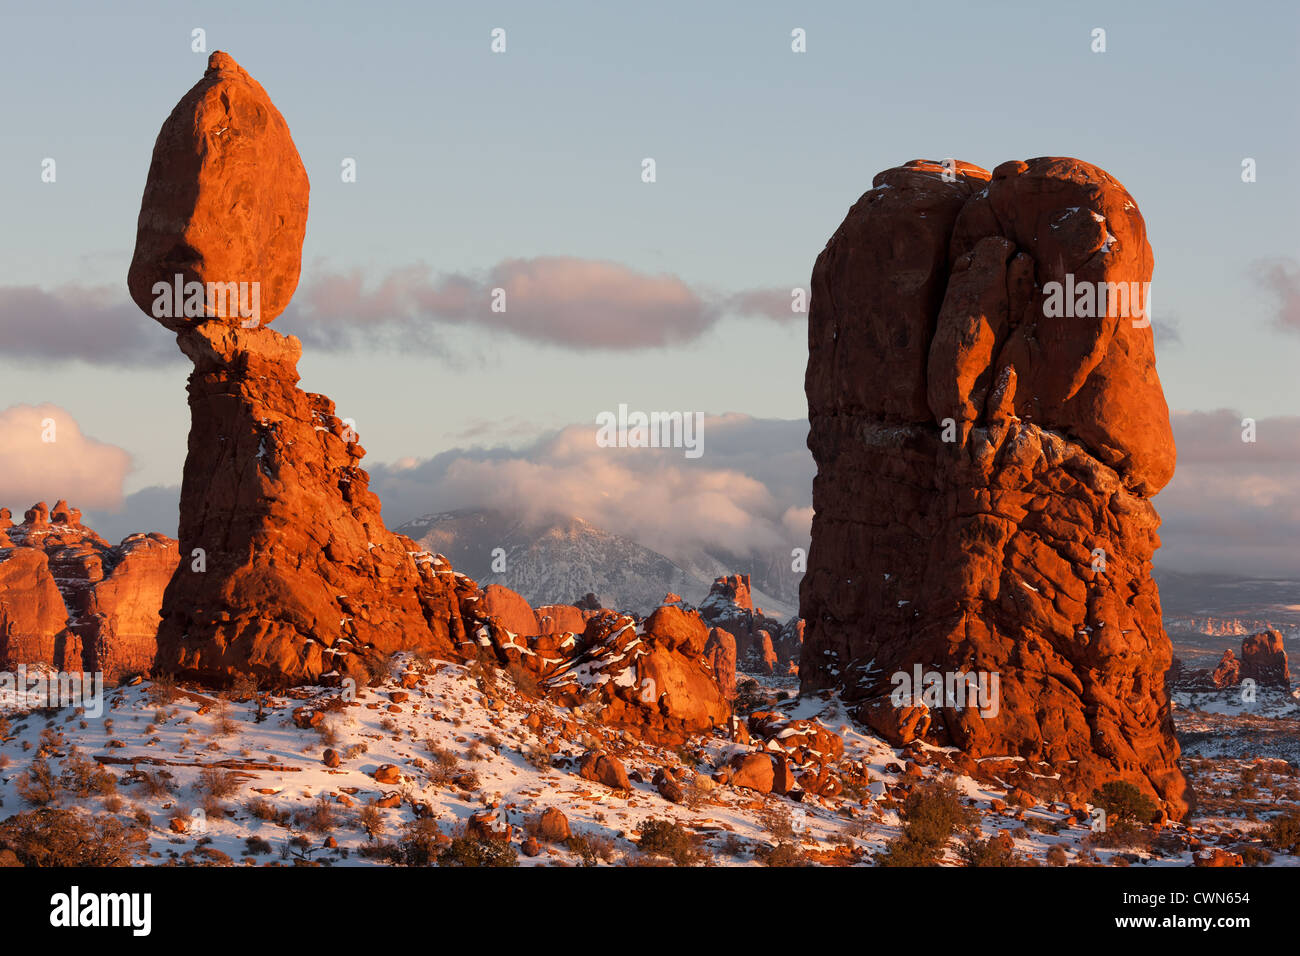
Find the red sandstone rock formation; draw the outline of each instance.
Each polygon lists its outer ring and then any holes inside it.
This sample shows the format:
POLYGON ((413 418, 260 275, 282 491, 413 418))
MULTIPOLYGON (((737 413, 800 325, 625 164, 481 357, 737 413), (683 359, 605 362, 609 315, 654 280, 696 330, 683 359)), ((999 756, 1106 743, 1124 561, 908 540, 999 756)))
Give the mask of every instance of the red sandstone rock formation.
POLYGON ((181 494, 180 543, 184 560, 166 589, 158 638, 158 666, 182 676, 221 684, 249 671, 277 684, 313 682, 334 674, 365 679, 381 658, 405 648, 452 657, 466 641, 460 601, 477 593, 476 586, 406 538, 387 531, 360 461, 365 451, 328 399, 296 388, 300 342, 265 327, 287 304, 297 282, 310 187, 287 127, 267 95, 227 54, 213 53, 204 77, 177 105, 159 133, 143 197, 128 286, 137 305, 176 333, 180 349, 195 363, 188 386, 192 423, 181 494), (156 315, 154 285, 176 274, 205 283, 257 283, 261 290, 258 322, 209 306, 201 316, 156 315))
POLYGON ((1281 633, 1276 630, 1270 630, 1243 638, 1241 648, 1240 679, 1252 679, 1261 685, 1290 688, 1291 680, 1288 661, 1281 633))
POLYGON ((509 626, 510 616, 501 614, 501 608, 514 608, 516 624, 524 624, 514 593, 502 587, 491 602, 480 601, 471 605, 478 621, 471 627, 478 646, 496 663, 534 681, 536 692, 569 707, 587 707, 595 719, 623 728, 649 742, 681 743, 689 736, 723 726, 731 714, 729 700, 734 694, 734 657, 731 675, 726 674, 725 637, 714 638, 698 613, 671 605, 662 606, 640 625, 633 618, 610 611, 594 611, 581 632, 566 631, 523 634, 509 626))
MULTIPOLYGON (((8 551, 0 551, 0 665, 45 663, 64 671, 100 672, 110 681, 151 670, 156 650, 156 636, 164 588, 178 564, 177 542, 161 534, 135 534, 113 547, 81 522, 81 512, 61 500, 50 510, 43 501, 28 509, 24 523, 5 530, 8 551)), ((0 521, 8 522, 8 509, 1 510, 0 521)))
POLYGON ((735 638, 737 663, 745 670, 770 673, 796 673, 803 636, 802 622, 794 619, 784 625, 753 606, 749 574, 734 574, 717 577, 698 611, 708 624, 725 630, 735 638))
POLYGON ((1172 657, 1150 571, 1159 520, 1149 499, 1172 475, 1175 454, 1167 409, 1156 374, 1151 329, 1111 300, 1109 314, 1056 316, 1049 285, 1149 281, 1153 260, 1138 207, 1117 180, 1094 166, 1072 159, 1044 158, 1000 165, 990 174, 970 164, 917 161, 879 174, 820 254, 813 272, 806 385, 811 425, 809 444, 817 463, 812 544, 800 599, 807 632, 800 674, 804 691, 837 686, 869 725, 899 744, 918 733, 978 757, 1014 755, 1062 773, 1062 784, 1082 792, 1111 779, 1125 779, 1162 799, 1172 815, 1183 816, 1189 801, 1163 678, 1172 657), (1001 678, 996 713, 964 705, 954 696, 890 698, 915 668, 945 675, 979 671, 1001 678))
POLYGON ((204 77, 181 99, 162 127, 156 142, 138 220, 136 245, 127 284, 134 301, 167 328, 182 333, 218 316, 239 325, 243 319, 207 292, 206 283, 258 283, 258 325, 267 325, 286 308, 297 286, 307 215, 309 182, 284 119, 261 86, 228 55, 218 50, 210 56, 204 77), (157 284, 174 287, 176 275, 204 284, 203 315, 156 314, 157 284))
POLYGON ((720 628, 714 627, 709 630, 708 639, 704 649, 704 653, 727 700, 733 700, 736 696, 736 678, 737 648, 734 636, 720 628))
POLYGON ((1240 663, 1231 649, 1227 649, 1213 671, 1209 673, 1208 680, 1215 687, 1221 689, 1237 686, 1241 681, 1240 663))
MULTIPOLYGON (((48 559, 43 550, 32 548, 15 548, 0 552, 0 670, 11 671, 21 664, 48 663, 62 670, 79 670, 79 667, 63 667, 67 639, 67 609, 49 568, 48 559)), ((75 656, 79 664, 81 650, 77 647, 75 656)))

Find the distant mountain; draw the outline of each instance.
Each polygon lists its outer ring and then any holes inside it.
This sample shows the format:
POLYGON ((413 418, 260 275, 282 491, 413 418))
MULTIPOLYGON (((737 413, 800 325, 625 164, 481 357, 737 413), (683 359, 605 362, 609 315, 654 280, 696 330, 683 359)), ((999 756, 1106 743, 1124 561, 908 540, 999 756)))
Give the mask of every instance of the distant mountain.
MULTIPOLYGON (((704 598, 716 577, 737 571, 746 572, 746 567, 729 565, 708 555, 692 555, 685 566, 624 536, 610 533, 574 516, 553 516, 534 521, 486 508, 424 515, 394 529, 416 540, 423 547, 446 556, 455 568, 482 584, 501 584, 521 594, 530 604, 573 603, 589 592, 595 593, 605 606, 645 615, 658 606, 667 592, 675 592, 694 604, 704 598), (494 563, 504 571, 493 571, 494 563)), ((796 608, 756 589, 753 598, 771 616, 785 618, 794 615, 796 608)))

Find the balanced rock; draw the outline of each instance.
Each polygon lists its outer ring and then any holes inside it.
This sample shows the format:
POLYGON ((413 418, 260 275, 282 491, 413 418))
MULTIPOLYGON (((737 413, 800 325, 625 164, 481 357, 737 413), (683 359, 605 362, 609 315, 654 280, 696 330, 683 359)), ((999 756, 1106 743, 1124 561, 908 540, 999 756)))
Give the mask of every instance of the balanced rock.
POLYGON ((286 123, 263 88, 225 52, 212 52, 203 78, 177 103, 156 140, 138 221, 136 247, 128 275, 128 288, 137 306, 177 333, 212 320, 236 325, 267 325, 286 308, 297 286, 308 207, 309 181, 286 123), (258 314, 249 316, 231 308, 229 282, 251 307, 254 287, 258 314), (201 283, 203 290, 199 309, 184 310, 184 283, 201 283), (175 291, 178 275, 182 286, 181 302, 176 301, 175 291), (159 294, 171 296, 163 309, 159 294))
POLYGON ((914 737, 961 748, 974 757, 1012 755, 1055 768, 1066 787, 1084 791, 1117 778, 1136 784, 1180 818, 1190 805, 1163 677, 1172 657, 1150 568, 1160 522, 1150 499, 1172 475, 1175 456, 1168 411, 1156 373, 1147 286, 1154 261, 1137 204, 1114 177, 1078 159, 1044 158, 999 165, 992 173, 966 163, 915 161, 879 174, 822 251, 813 270, 806 386, 811 426, 808 443, 817 465, 812 543, 800 598, 806 634, 799 675, 804 693, 837 686, 863 721, 897 744, 914 737))
POLYGON ((230 684, 239 673, 254 673, 274 684, 315 683, 328 676, 367 680, 382 659, 403 648, 452 658, 468 646, 460 602, 477 595, 477 587, 440 559, 386 529, 360 461, 365 453, 350 422, 338 417, 329 398, 297 389, 300 342, 265 327, 286 305, 297 283, 309 187, 287 126, 261 87, 225 53, 212 54, 206 75, 176 106, 159 134, 142 200, 135 253, 127 281, 141 309, 177 334, 178 345, 194 364, 188 387, 192 423, 180 501, 180 552, 186 556, 165 590, 156 661, 161 670, 213 684, 230 684), (200 314, 158 313, 153 287, 178 273, 187 281, 259 283, 261 312, 254 320, 208 308, 200 314))

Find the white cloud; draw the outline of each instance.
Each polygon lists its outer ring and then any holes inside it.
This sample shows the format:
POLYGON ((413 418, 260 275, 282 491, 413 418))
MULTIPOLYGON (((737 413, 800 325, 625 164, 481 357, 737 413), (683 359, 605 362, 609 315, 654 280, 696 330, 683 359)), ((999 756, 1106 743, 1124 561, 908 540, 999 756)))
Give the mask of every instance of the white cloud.
POLYGON ((52 505, 60 497, 81 510, 120 508, 123 502, 123 482, 132 465, 131 457, 124 449, 86 437, 70 413, 56 405, 47 403, 39 405, 14 405, 0 412, 0 504, 10 507, 19 521, 23 511, 41 499, 52 505))

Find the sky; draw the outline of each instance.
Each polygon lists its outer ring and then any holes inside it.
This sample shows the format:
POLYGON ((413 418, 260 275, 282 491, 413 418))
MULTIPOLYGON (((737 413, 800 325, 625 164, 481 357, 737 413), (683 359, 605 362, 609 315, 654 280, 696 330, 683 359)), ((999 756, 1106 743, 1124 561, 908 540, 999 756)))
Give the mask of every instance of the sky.
MULTIPOLYGON (((1300 459, 1296 373, 1300 358, 1300 182, 1297 178, 1300 9, 1293 4, 1110 3, 957 5, 738 3, 63 3, 51 8, 3 2, 0 61, 5 131, 0 164, 0 434, 25 435, 34 409, 50 406, 84 444, 79 464, 21 461, 21 439, 0 446, 0 502, 20 512, 36 498, 80 497, 117 531, 172 510, 187 444, 186 363, 168 333, 129 303, 124 281, 153 140, 174 103, 202 76, 208 51, 226 49, 264 86, 286 119, 313 184, 300 288, 275 329, 303 337, 302 388, 327 393, 361 433, 378 490, 427 461, 504 455, 540 468, 567 430, 616 407, 700 411, 777 440, 804 418, 805 318, 780 307, 791 287, 806 286, 815 256, 877 171, 914 159, 955 157, 990 169, 1008 159, 1058 154, 1086 159, 1118 177, 1140 204, 1154 252, 1158 365, 1185 463, 1157 504, 1165 516, 1166 548, 1188 565, 1270 566, 1296 550, 1262 538, 1300 529, 1300 500, 1286 485, 1300 459), (521 326, 455 300, 498 286, 541 290, 549 306, 521 326), (1262 422, 1259 454, 1230 442, 1244 416, 1262 422), (793 29, 806 30, 806 53, 791 51, 793 29), (505 29, 506 52, 492 52, 492 29, 505 29), (1244 538, 1229 551, 1215 523, 1244 538), (343 160, 356 160, 356 182, 342 182, 343 160), (1170 508, 1206 531, 1171 525, 1170 508), (1106 30, 1106 52, 1092 51, 1094 28, 1106 30), (1255 160, 1256 181, 1242 182, 1243 159, 1255 160), (194 28, 205 30, 206 53, 192 50, 194 28), (643 159, 655 159, 655 182, 642 181, 643 159), (55 159, 55 182, 41 181, 45 159, 55 159), (437 321, 419 303, 441 303, 437 321)), ((681 494, 727 476, 759 480, 771 498, 760 510, 777 529, 809 501, 786 489, 812 465, 791 459, 791 471, 769 481, 729 460, 685 472, 681 494)), ((406 485, 393 524, 464 498, 431 479, 426 502, 406 485)), ((509 479, 484 493, 509 496, 534 486, 509 479)), ((758 512, 739 506, 734 534, 758 512)))

